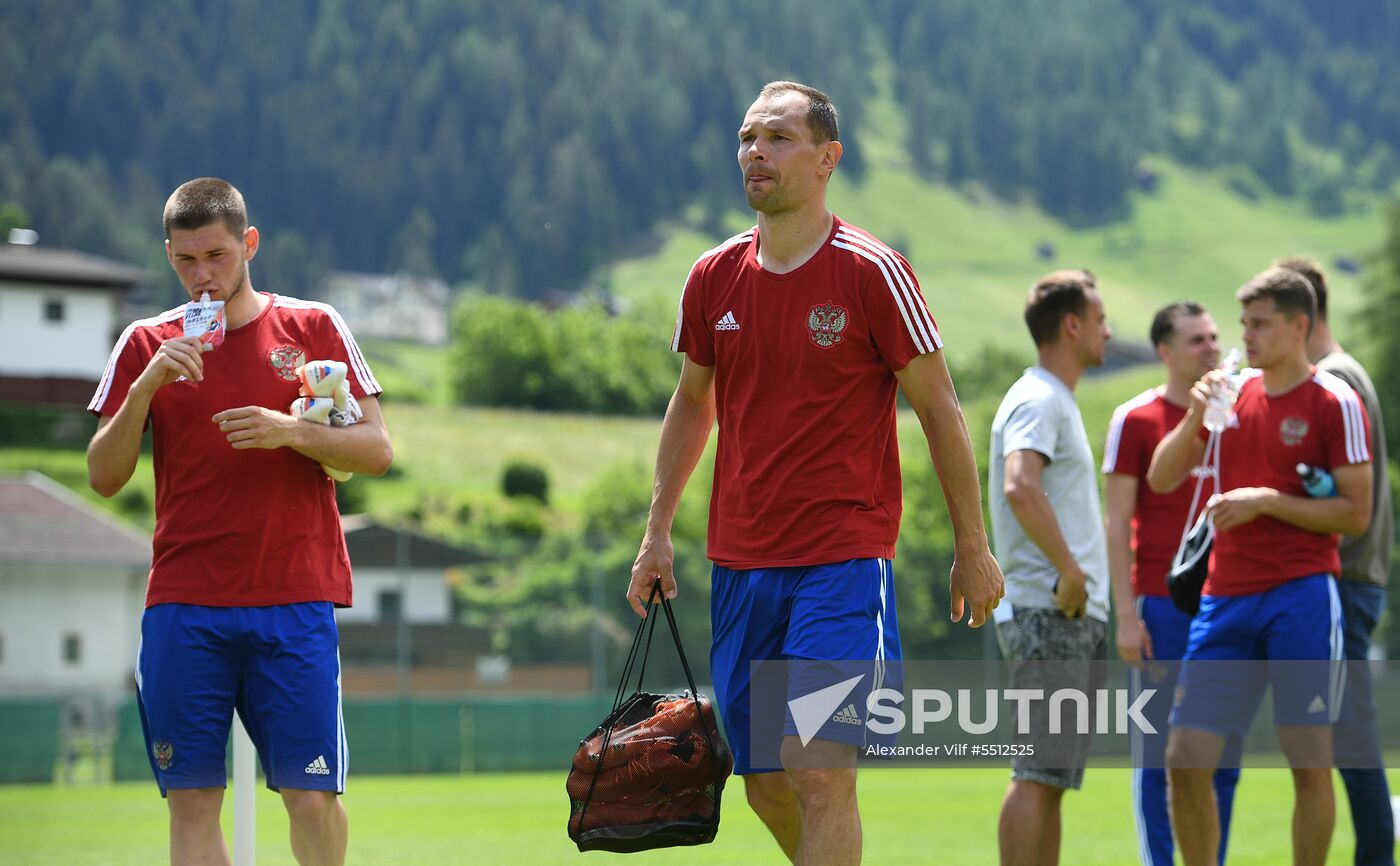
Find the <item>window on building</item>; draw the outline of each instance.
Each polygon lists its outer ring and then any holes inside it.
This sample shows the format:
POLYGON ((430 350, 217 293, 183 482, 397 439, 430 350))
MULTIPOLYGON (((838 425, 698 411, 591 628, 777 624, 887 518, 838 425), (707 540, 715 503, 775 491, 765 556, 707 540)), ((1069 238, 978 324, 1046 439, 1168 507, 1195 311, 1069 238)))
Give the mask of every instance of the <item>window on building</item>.
POLYGON ((384 622, 398 622, 402 615, 402 594, 397 590, 385 590, 378 593, 378 607, 380 620, 384 622))
POLYGON ((78 665, 81 661, 82 643, 81 636, 75 633, 66 633, 63 638, 62 649, 63 659, 66 664, 73 665, 78 665))
POLYGON ((44 301, 44 320, 47 322, 60 323, 64 321, 65 317, 65 303, 63 299, 59 298, 51 298, 44 301))

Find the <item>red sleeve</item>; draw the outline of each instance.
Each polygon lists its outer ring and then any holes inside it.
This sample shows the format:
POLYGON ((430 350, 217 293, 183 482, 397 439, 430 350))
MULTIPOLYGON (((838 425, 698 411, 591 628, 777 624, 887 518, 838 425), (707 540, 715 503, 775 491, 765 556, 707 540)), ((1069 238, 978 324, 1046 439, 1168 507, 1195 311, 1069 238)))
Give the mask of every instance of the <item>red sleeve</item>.
POLYGON ((147 333, 132 322, 122 334, 113 349, 94 395, 87 408, 94 415, 112 417, 120 410, 132 385, 145 369, 153 354, 147 333))
POLYGON ((684 352, 693 363, 704 367, 715 366, 714 335, 705 312, 704 284, 710 258, 701 258, 692 268, 687 278, 679 304, 677 320, 672 342, 672 351, 684 352))
POLYGON ((1369 427, 1363 404, 1356 393, 1348 387, 1343 390, 1329 391, 1323 405, 1322 427, 1324 436, 1323 443, 1329 468, 1370 462, 1369 427))
POLYGON ((917 356, 935 351, 942 347, 942 341, 912 268, 903 256, 891 249, 880 247, 875 250, 876 258, 866 270, 865 302, 868 325, 875 346, 885 364, 893 371, 903 370, 917 356))
POLYGON ((373 375, 367 361, 342 317, 330 305, 325 305, 326 314, 318 324, 317 343, 314 360, 336 360, 347 364, 348 369, 347 380, 350 384, 351 392, 357 399, 381 394, 383 390, 373 375))
POLYGON ((1122 474, 1140 479, 1145 479, 1153 448, 1145 448, 1148 425, 1139 417, 1120 408, 1111 421, 1106 440, 1102 470, 1104 474, 1122 474))

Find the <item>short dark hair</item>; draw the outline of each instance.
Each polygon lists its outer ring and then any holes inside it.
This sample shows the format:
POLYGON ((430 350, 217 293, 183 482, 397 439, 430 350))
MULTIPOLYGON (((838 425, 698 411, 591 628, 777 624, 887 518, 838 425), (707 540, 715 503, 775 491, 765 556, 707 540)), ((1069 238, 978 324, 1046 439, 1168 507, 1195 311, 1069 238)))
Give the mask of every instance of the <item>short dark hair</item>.
POLYGON ((1154 315, 1150 328, 1150 340, 1153 346, 1159 346, 1169 341, 1175 335, 1177 319, 1204 315, 1207 311, 1198 302, 1182 300, 1172 303, 1158 310, 1154 315))
POLYGON ((217 221, 222 222, 235 237, 241 238, 248 225, 247 211, 242 194, 231 184, 219 178, 205 177, 185 182, 174 191, 165 204, 163 215, 163 229, 168 239, 172 229, 190 230, 201 228, 217 221))
POLYGON ((807 85, 787 80, 768 82, 760 91, 760 98, 786 92, 796 92, 808 97, 809 105, 806 119, 815 141, 819 144, 839 140, 838 112, 829 96, 823 92, 807 85))
POLYGON ((1274 266, 1254 276, 1237 291, 1236 297, 1242 306, 1258 300, 1272 299, 1277 309, 1291 320, 1302 314, 1308 317, 1309 335, 1317 314, 1316 296, 1311 282, 1300 273, 1290 268, 1274 266))
POLYGON ((1275 261, 1273 266, 1285 268, 1297 272, 1307 279, 1313 288, 1316 300, 1316 313, 1319 320, 1326 321, 1328 316, 1328 291, 1325 274, 1316 260, 1305 256, 1290 256, 1275 261))
POLYGON ((1025 322, 1037 347, 1053 343, 1059 336, 1061 323, 1066 313, 1082 317, 1088 309, 1088 292, 1096 288, 1096 277, 1089 270, 1058 270, 1043 277, 1030 289, 1024 311, 1025 322))

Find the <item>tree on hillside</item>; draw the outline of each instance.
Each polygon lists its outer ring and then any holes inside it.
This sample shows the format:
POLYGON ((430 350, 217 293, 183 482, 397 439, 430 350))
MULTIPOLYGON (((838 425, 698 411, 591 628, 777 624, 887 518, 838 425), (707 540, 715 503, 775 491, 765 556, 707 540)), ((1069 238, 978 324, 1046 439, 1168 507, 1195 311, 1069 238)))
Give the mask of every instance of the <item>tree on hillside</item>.
MULTIPOLYGON (((1386 234, 1382 245, 1371 257, 1363 283, 1364 304, 1359 316, 1365 339, 1369 370, 1383 407, 1400 407, 1400 203, 1392 203, 1386 213, 1386 234)), ((1386 430, 1388 451, 1392 457, 1400 457, 1400 417, 1387 418, 1386 430)))
POLYGON ((221 6, 218 51, 208 51, 207 20, 188 2, 151 16, 136 0, 100 0, 74 16, 71 3, 0 3, 0 201, 22 206, 46 242, 77 246, 141 264, 159 247, 158 208, 171 187, 196 175, 224 175, 245 191, 266 237, 295 230, 298 242, 261 265, 272 284, 291 285, 324 268, 384 272, 404 267, 526 298, 585 288, 597 267, 631 250, 661 222, 684 220, 713 233, 742 201, 731 158, 737 119, 764 80, 796 77, 830 92, 840 107, 847 150, 841 171, 860 182, 863 138, 888 131, 870 128, 867 117, 890 112, 871 98, 890 74, 911 162, 929 176, 1030 202, 1074 223, 1115 219, 1130 201, 1134 167, 1144 155, 1164 153, 1195 166, 1244 166, 1276 191, 1301 194, 1320 213, 1344 209, 1355 189, 1384 190, 1400 173, 1400 18, 1387 3, 1340 5, 1323 0, 1075 0, 1038 6, 1007 0, 828 0, 817 15, 810 0, 777 0, 762 14, 782 27, 742 26, 754 13, 732 0, 677 4, 642 0, 427 0, 401 5, 362 0, 230 0, 221 6), (298 266, 294 247, 304 247, 311 260, 298 266))

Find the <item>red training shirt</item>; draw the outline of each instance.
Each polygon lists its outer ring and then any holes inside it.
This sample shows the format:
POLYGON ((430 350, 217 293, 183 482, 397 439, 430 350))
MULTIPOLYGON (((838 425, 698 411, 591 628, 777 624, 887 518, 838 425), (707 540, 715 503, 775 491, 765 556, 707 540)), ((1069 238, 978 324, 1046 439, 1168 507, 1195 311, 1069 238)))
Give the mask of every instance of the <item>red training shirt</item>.
POLYGON ((835 219, 827 243, 802 266, 786 275, 766 272, 757 261, 758 229, 743 232, 702 255, 690 272, 682 297, 672 347, 700 366, 714 367, 719 435, 708 531, 708 555, 718 565, 739 569, 822 564, 856 558, 893 558, 902 509, 895 406, 897 372, 918 355, 940 349, 940 336, 907 260, 865 232, 835 219))
MULTIPOLYGON (((1307 496, 1295 467, 1300 463, 1327 468, 1370 462, 1368 424, 1363 405, 1351 387, 1334 375, 1314 369, 1314 376, 1281 395, 1268 395, 1259 371, 1248 371, 1221 442, 1221 489, 1225 491, 1243 487, 1268 487, 1288 495, 1307 496)), ((1217 532, 1204 593, 1211 595, 1242 595, 1265 591, 1299 578, 1321 573, 1340 574, 1338 535, 1314 532, 1265 516, 1226 532, 1217 532)))
MULTIPOLYGON (((198 383, 183 378, 156 391, 147 422, 152 426, 157 518, 146 606, 173 602, 212 606, 261 606, 326 600, 347 607, 352 601, 350 566, 335 500, 334 482, 310 459, 289 448, 234 450, 211 418, 219 412, 254 404, 285 413, 298 394, 295 368, 310 360, 338 360, 347 363, 351 392, 358 398, 382 392, 342 318, 328 305, 268 294, 269 304, 251 322, 228 332, 222 345, 204 355, 204 380, 198 383)), ((128 325, 114 348, 88 410, 113 417, 163 341, 183 336, 183 306, 128 325)))
MULTIPOLYGON (((1105 475, 1117 473, 1137 479, 1136 505, 1131 523, 1134 557, 1131 574, 1132 589, 1135 596, 1167 596, 1166 578, 1184 530, 1195 486, 1192 478, 1167 494, 1155 494, 1147 484, 1147 474, 1155 448, 1186 414, 1186 409, 1170 402, 1154 388, 1116 407, 1106 440, 1102 470, 1105 475)), ((1204 494, 1198 507, 1204 507, 1204 494)))

